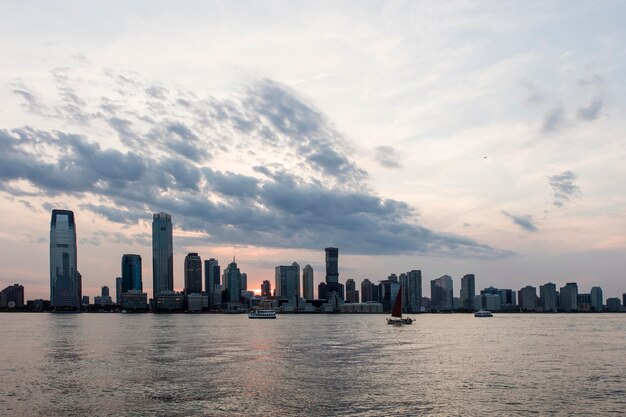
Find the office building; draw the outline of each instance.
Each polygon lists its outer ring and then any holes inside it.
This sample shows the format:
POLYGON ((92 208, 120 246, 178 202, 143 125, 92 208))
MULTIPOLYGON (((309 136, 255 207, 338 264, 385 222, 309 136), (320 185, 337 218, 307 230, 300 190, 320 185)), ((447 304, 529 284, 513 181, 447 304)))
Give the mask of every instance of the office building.
POLYGON ((589 312, 592 310, 591 305, 591 297, 590 293, 581 293, 583 294, 578 294, 577 299, 577 311, 584 312, 589 312))
POLYGON ((112 300, 110 296, 109 286, 102 286, 101 289, 101 295, 99 296, 94 297, 94 304, 96 305, 103 306, 107 306, 112 305, 112 300))
POLYGON ((600 312, 603 311, 603 293, 601 288, 599 287, 592 287, 591 289, 590 296, 591 310, 596 312, 600 312))
POLYGON ((239 303, 241 296, 241 274, 234 257, 233 262, 228 265, 224 272, 223 280, 225 285, 225 290, 228 292, 227 301, 233 303, 239 303))
POLYGON ((168 290, 163 290, 158 293, 155 299, 156 308, 156 312, 179 312, 183 311, 184 307, 184 299, 185 301, 184 293, 180 292, 176 292, 168 290))
POLYGON ((121 298, 121 307, 128 311, 146 311, 148 308, 148 294, 139 290, 132 289, 122 293, 121 298))
POLYGON ((219 263, 216 259, 212 258, 204 261, 205 290, 208 297, 209 309, 212 310, 221 304, 221 294, 220 275, 221 273, 219 263))
POLYGON ((140 255, 134 254, 123 254, 121 262, 121 268, 122 280, 121 293, 132 290, 143 291, 142 274, 142 259, 140 255))
POLYGON ((421 312, 422 302, 421 304, 422 296, 422 277, 421 270, 412 270, 406 273, 402 273, 399 278, 402 289, 403 299, 403 311, 410 313, 416 313, 421 312))
POLYGON ((387 279, 379 282, 379 298, 380 302, 383 306, 383 312, 390 312, 392 308, 395 303, 398 293, 401 287, 398 281, 391 280, 387 279))
POLYGON ((480 296, 481 300, 482 308, 488 311, 494 312, 501 311, 502 307, 501 298, 499 294, 485 293, 480 296))
POLYGON ((462 310, 471 311, 475 310, 474 305, 474 298, 476 294, 475 287, 475 274, 467 274, 462 277, 461 281, 460 298, 460 309, 462 310))
POLYGON ((262 297, 266 297, 268 298, 272 296, 271 288, 271 284, 269 280, 265 280, 262 282, 261 289, 261 295, 262 297))
POLYGON ((153 299, 157 299, 156 295, 160 292, 165 291, 173 291, 174 287, 173 270, 173 237, 171 215, 162 212, 153 214, 152 233, 153 265, 153 299))
POLYGON ((122 277, 117 277, 116 280, 116 304, 121 305, 122 297, 121 299, 122 289, 122 281, 123 283, 122 277))
POLYGON ((451 276, 445 275, 437 279, 431 281, 431 302, 430 300, 431 309, 437 311, 451 311, 453 308, 453 282, 451 276))
POLYGON ((356 285, 354 280, 349 278, 346 282, 345 286, 346 292, 346 302, 351 303, 359 303, 359 292, 360 291, 356 290, 356 285))
POLYGON ((20 309, 24 307, 24 287, 19 284, 15 284, 7 287, 0 292, 0 308, 13 309, 20 309))
POLYGON ((291 266, 279 266, 275 267, 275 297, 290 300, 295 297, 299 297, 300 293, 300 269, 298 263, 294 262, 291 266))
POLYGON ((613 297, 611 298, 607 298, 606 303, 606 310, 610 312, 617 312, 621 311, 621 303, 619 298, 617 297, 613 297))
POLYGON ((557 312, 557 296, 556 285, 553 283, 546 283, 540 287, 540 292, 539 305, 543 312, 557 312))
POLYGON ((307 300, 314 300, 314 272, 311 266, 307 264, 303 269, 302 280, 303 298, 307 300))
POLYGON ((241 287, 242 291, 247 291, 248 287, 247 285, 248 281, 247 277, 247 273, 243 272, 245 273, 241 273, 241 287))
POLYGON ((333 294, 336 294, 341 300, 345 300, 344 293, 344 285, 339 283, 338 260, 338 248, 330 247, 325 248, 326 278, 325 279, 326 285, 324 298, 327 299, 332 298, 333 294))
POLYGON ((526 286, 519 291, 519 297, 518 295, 519 303, 519 307, 521 311, 528 312, 534 312, 537 308, 537 301, 536 288, 532 286, 526 286))
POLYGON ((184 260, 184 272, 185 294, 200 294, 202 291, 202 264, 201 257, 196 253, 188 253, 184 260))
POLYGON ((563 287, 561 287, 559 295, 559 299, 560 303, 559 307, 561 311, 568 312, 577 311, 578 309, 577 303, 578 291, 577 283, 568 283, 563 287))
POLYGON ((362 281, 361 286, 361 299, 363 303, 374 301, 376 300, 374 296, 374 288, 375 284, 374 284, 367 278, 362 281))
POLYGON ((81 305, 81 284, 77 269, 76 225, 73 211, 53 209, 51 218, 50 237, 50 299, 52 308, 58 310, 79 310, 81 305))

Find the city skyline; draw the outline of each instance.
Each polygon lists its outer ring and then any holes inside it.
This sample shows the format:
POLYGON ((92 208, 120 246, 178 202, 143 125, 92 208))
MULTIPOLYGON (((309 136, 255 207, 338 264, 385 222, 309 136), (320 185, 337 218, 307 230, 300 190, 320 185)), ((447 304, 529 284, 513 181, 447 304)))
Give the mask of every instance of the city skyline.
POLYGON ((621 293, 626 236, 624 138, 625 89, 623 3, 557 2, 539 6, 413 3, 336 4, 331 14, 323 4, 253 4, 247 6, 203 4, 152 7, 149 3, 124 11, 124 19, 111 7, 61 2, 67 6, 43 4, 36 8, 16 2, 3 7, 0 33, 12 41, 0 45, 3 58, 0 73, 0 205, 1 283, 21 282, 33 296, 47 297, 48 216, 52 207, 72 209, 80 221, 78 244, 84 293, 93 294, 119 274, 119 257, 127 252, 142 255, 144 276, 152 275, 150 215, 163 211, 176 218, 173 234, 175 288, 181 289, 185 254, 194 252, 221 260, 224 268, 234 254, 248 275, 248 287, 258 289, 264 279, 272 282, 275 265, 309 264, 315 269, 315 286, 324 278, 324 260, 317 249, 336 245, 342 252, 341 279, 375 279, 419 267, 427 280, 446 274, 456 278, 468 273, 498 288, 576 282, 582 289, 600 285, 607 295, 621 293))

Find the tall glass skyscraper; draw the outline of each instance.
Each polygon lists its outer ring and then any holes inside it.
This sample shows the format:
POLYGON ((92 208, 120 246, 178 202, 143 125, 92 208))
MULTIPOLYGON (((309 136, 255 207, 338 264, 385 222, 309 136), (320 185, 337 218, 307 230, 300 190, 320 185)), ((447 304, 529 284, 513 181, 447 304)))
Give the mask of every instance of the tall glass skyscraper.
POLYGON ((241 273, 234 259, 233 260, 224 271, 224 281, 225 287, 228 292, 228 302, 239 302, 241 297, 241 273))
POLYGON ((462 277, 461 281, 460 300, 460 308, 464 310, 474 310, 475 285, 475 274, 467 274, 462 277))
POLYGON ((275 266, 275 296, 286 299, 292 299, 297 296, 300 296, 300 287, 299 283, 300 273, 300 269, 298 264, 295 262, 289 266, 275 266))
POLYGON ((314 272, 312 267, 307 264, 304 268, 302 278, 303 294, 303 298, 307 300, 314 300, 314 272))
POLYGON ((173 240, 171 216, 162 212, 153 214, 152 233, 153 261, 153 297, 156 301, 156 296, 159 292, 166 291, 173 291, 173 240))
POLYGON ((184 271, 185 293, 190 294, 194 293, 199 295, 202 291, 202 264, 201 257, 196 253, 188 253, 184 261, 184 271))
POLYGON ((339 281, 338 264, 338 248, 330 247, 325 248, 326 279, 325 279, 327 284, 330 283, 336 283, 339 281))
POLYGON ((122 293, 134 290, 143 291, 142 278, 142 260, 140 255, 132 254, 123 254, 121 263, 122 283, 122 287, 121 291, 122 293))
POLYGON ((56 309, 69 309, 76 310, 80 309, 81 301, 81 292, 77 269, 77 254, 75 221, 73 212, 68 210, 60 210, 54 209, 52 212, 50 234, 50 296, 51 306, 56 309))

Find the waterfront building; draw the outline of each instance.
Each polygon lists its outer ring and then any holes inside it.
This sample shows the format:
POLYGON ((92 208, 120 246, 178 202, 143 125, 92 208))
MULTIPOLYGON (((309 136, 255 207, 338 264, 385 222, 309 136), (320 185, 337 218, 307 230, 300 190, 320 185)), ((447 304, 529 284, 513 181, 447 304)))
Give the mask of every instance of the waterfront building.
POLYGON ((303 269, 302 280, 303 298, 307 300, 314 300, 314 272, 312 266, 307 264, 303 269))
POLYGON ((185 298, 183 292, 176 292, 168 290, 165 290, 158 293, 155 300, 156 308, 156 312, 179 312, 183 311, 185 298))
POLYGON ((323 300, 327 299, 327 285, 325 282, 321 282, 318 286, 318 299, 323 300))
POLYGON ((475 274, 467 274, 462 277, 461 281, 460 298, 460 309, 468 311, 472 311, 475 310, 474 305, 474 298, 476 294, 475 289, 475 274))
POLYGON ((201 257, 196 253, 188 253, 184 260, 184 274, 185 294, 191 294, 193 293, 198 294, 202 292, 202 264, 201 257))
POLYGON ((276 297, 289 300, 300 295, 300 268, 298 263, 294 262, 291 266, 275 266, 275 283, 276 297))
POLYGON ((590 302, 592 311, 599 312, 603 311, 603 296, 602 289, 599 287, 593 287, 591 288, 590 297, 590 302))
POLYGON ((339 306, 341 313, 383 313, 383 304, 376 302, 369 302, 363 303, 350 303, 342 304, 339 306))
POLYGON ((14 308, 20 309, 24 307, 24 287, 19 284, 15 284, 7 287, 0 292, 0 308, 16 309, 14 308))
POLYGON ((152 233, 153 265, 153 294, 156 301, 159 292, 173 291, 174 287, 173 270, 173 237, 171 217, 169 214, 161 212, 153 214, 152 233))
POLYGON ((539 305, 543 312, 557 312, 557 298, 556 285, 553 283, 546 283, 540 287, 540 292, 539 305))
POLYGON ((360 291, 356 290, 356 285, 354 280, 349 278, 346 282, 345 286, 346 292, 346 301, 349 303, 359 303, 359 292, 360 291))
POLYGON ((338 260, 338 248, 330 247, 325 248, 326 277, 325 276, 326 285, 325 290, 326 292, 324 298, 327 299, 332 296, 332 293, 336 293, 341 300, 345 300, 344 293, 344 285, 339 283, 338 260))
POLYGON ((261 296, 263 297, 267 297, 267 298, 271 297, 272 292, 271 291, 271 284, 269 280, 265 280, 262 282, 261 289, 261 296))
POLYGON ((208 304, 208 296, 200 293, 190 293, 186 295, 187 309, 188 312, 201 312, 206 304, 208 304))
POLYGON ((89 296, 82 296, 82 306, 85 307, 89 305, 89 296))
POLYGON ((584 293, 582 294, 578 294, 577 299, 577 307, 578 311, 583 312, 589 312, 592 310, 591 305, 591 294, 589 293, 584 293))
POLYGON ((112 305, 112 300, 110 296, 109 287, 107 286, 102 286, 101 289, 101 295, 99 296, 94 297, 94 303, 95 305, 104 306, 112 305))
POLYGON ((247 281, 248 283, 247 277, 247 273, 243 272, 245 273, 241 273, 241 290, 243 291, 247 291, 247 281))
POLYGON ((421 298, 422 300, 422 277, 421 270, 412 270, 406 273, 402 273, 399 278, 402 289, 403 299, 403 312, 414 313, 421 312, 422 308, 421 298))
POLYGON ((374 301, 373 286, 375 285, 367 278, 362 281, 361 286, 361 301, 365 303, 366 302, 374 301))
POLYGON ((577 301, 578 291, 577 283, 568 283, 563 287, 561 287, 559 295, 559 307, 561 311, 567 312, 578 311, 577 301))
POLYGON ((50 299, 52 308, 59 310, 79 310, 81 303, 81 284, 77 269, 76 225, 73 211, 53 209, 52 211, 50 233, 50 299))
POLYGON ((117 277, 116 280, 116 304, 121 305, 122 297, 121 299, 122 289, 122 281, 123 283, 122 277, 117 277))
POLYGON ((437 311, 451 311, 453 308, 453 283, 452 279, 449 275, 445 275, 437 279, 431 281, 431 309, 437 311))
POLYGON ((501 311, 502 307, 501 298, 499 294, 486 293, 480 296, 482 300, 482 308, 488 311, 494 312, 501 311))
POLYGON ((537 310, 537 299, 536 288, 532 286, 526 286, 519 291, 519 306, 521 311, 530 312, 537 310))
POLYGON ((613 298, 607 298, 606 303, 606 310, 610 312, 617 312, 621 311, 621 305, 620 300, 617 296, 613 298))
POLYGON ((227 302, 232 303, 239 303, 241 295, 241 274, 234 257, 233 262, 228 265, 224 272, 223 280, 225 285, 225 289, 228 293, 227 302))
POLYGON ((212 310, 221 304, 221 296, 220 273, 221 273, 219 263, 217 259, 212 258, 204 261, 205 289, 206 294, 208 295, 209 305, 208 309, 212 310))
POLYGON ((139 290, 133 289, 122 293, 121 296, 121 307, 128 311, 146 311, 148 308, 148 294, 139 290))
POLYGON ((134 254, 123 254, 121 262, 121 293, 133 290, 143 291, 142 274, 142 259, 140 255, 134 254))
POLYGON ((518 309, 517 301, 516 292, 511 289, 497 289, 499 295, 501 300, 501 311, 517 311, 518 309))
POLYGON ((390 312, 394 304, 397 297, 399 291, 401 287, 398 281, 391 280, 387 279, 379 282, 379 299, 383 307, 383 312, 390 312))

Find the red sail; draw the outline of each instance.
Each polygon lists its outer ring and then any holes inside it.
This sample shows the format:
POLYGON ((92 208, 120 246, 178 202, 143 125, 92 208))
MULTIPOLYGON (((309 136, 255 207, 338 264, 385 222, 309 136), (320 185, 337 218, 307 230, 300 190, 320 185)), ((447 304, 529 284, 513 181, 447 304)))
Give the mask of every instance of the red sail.
POLYGON ((402 288, 400 287, 395 303, 393 307, 392 313, 392 317, 402 317, 402 288))

